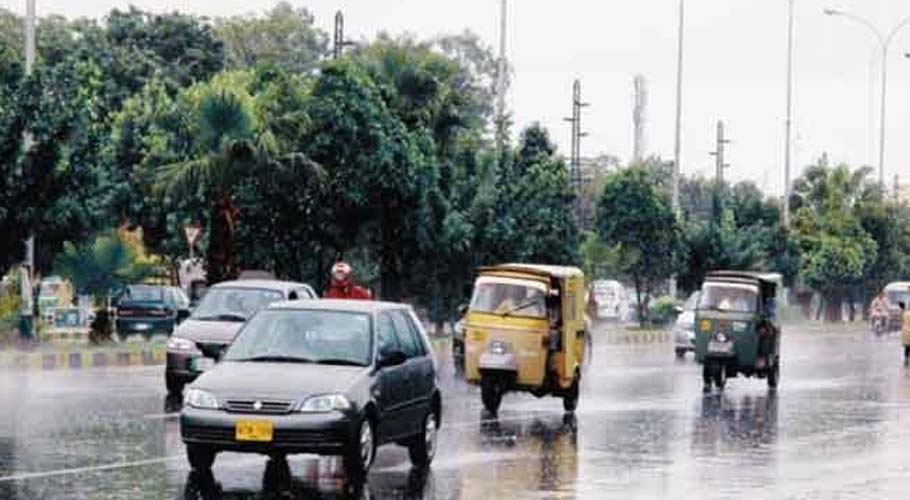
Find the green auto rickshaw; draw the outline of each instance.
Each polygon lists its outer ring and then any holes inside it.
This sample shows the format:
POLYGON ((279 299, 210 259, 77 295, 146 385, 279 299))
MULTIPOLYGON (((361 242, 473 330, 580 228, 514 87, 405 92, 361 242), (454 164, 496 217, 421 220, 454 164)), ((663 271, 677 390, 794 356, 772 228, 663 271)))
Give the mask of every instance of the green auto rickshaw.
POLYGON ((722 390, 728 377, 740 376, 765 378, 772 391, 778 385, 780 373, 780 347, 781 329, 776 312, 777 298, 782 288, 782 279, 780 274, 736 271, 716 271, 708 274, 702 287, 695 314, 696 341, 695 346, 696 360, 703 365, 704 390, 708 393, 713 385, 722 390))

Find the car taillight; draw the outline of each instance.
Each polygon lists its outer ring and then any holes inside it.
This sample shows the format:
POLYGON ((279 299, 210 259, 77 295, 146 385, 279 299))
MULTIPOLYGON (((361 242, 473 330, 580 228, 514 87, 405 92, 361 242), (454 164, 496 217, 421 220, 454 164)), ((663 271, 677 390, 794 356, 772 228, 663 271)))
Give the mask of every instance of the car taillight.
POLYGON ((168 317, 174 314, 173 310, 167 309, 156 309, 154 310, 150 310, 149 313, 150 316, 161 317, 168 317))
POLYGON ((130 316, 134 313, 130 310, 124 309, 118 309, 117 311, 117 315, 120 316, 130 316))

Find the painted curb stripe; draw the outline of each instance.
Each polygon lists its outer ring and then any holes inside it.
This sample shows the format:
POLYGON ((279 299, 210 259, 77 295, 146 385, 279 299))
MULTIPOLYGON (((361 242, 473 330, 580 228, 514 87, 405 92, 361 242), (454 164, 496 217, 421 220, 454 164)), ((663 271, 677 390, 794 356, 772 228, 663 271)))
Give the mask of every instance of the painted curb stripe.
POLYGON ((88 350, 44 353, 0 352, 0 369, 49 371, 54 370, 77 370, 94 367, 123 366, 152 366, 165 364, 166 352, 164 348, 153 349, 109 351, 94 351, 88 350))

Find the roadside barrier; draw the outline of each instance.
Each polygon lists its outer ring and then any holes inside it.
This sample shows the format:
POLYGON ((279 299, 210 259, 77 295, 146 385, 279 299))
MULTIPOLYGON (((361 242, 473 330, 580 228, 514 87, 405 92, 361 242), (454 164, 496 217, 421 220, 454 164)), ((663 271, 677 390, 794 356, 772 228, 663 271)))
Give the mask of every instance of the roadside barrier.
POLYGON ((89 368, 103 367, 150 366, 164 364, 166 357, 166 346, 156 346, 137 349, 122 348, 114 349, 83 349, 49 352, 38 351, 34 352, 14 351, 0 352, 0 370, 77 370, 89 368))
POLYGON ((594 337, 595 341, 602 341, 608 344, 646 344, 669 343, 672 339, 670 331, 664 330, 619 331, 614 330, 609 331, 595 332, 594 337))

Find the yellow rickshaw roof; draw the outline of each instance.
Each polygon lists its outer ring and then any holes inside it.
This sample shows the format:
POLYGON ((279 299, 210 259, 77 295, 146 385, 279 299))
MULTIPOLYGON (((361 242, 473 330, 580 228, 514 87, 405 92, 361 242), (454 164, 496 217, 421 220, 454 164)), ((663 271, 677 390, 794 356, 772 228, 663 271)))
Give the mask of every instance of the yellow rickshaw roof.
POLYGON ((498 272, 515 272, 547 277, 554 277, 562 279, 573 277, 583 276, 583 272, 579 268, 568 266, 542 265, 537 264, 510 263, 493 266, 482 267, 477 270, 481 273, 498 272))

